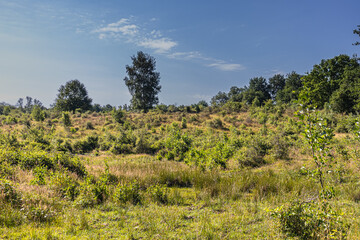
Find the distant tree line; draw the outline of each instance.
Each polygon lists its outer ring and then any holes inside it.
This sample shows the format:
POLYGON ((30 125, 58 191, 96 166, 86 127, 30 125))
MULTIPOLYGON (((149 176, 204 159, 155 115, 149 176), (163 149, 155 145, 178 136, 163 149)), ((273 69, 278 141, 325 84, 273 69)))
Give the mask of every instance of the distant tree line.
MULTIPOLYGON (((232 111, 239 111, 250 106, 258 107, 267 103, 274 104, 289 104, 298 99, 300 95, 305 93, 311 104, 320 108, 329 107, 338 112, 351 113, 358 113, 360 109, 360 59, 355 56, 340 55, 330 59, 323 60, 318 64, 314 65, 312 70, 304 75, 300 75, 294 71, 287 74, 276 74, 268 79, 261 77, 250 78, 248 85, 242 87, 232 86, 228 92, 218 92, 211 100, 210 105, 204 100, 188 106, 180 105, 181 106, 160 104, 157 96, 161 88, 159 83, 160 75, 155 69, 156 62, 154 58, 140 51, 132 58, 132 66, 127 65, 126 69, 128 76, 123 79, 132 97, 129 107, 127 104, 118 107, 119 110, 132 111, 142 111, 146 112, 152 109, 163 112, 182 112, 197 113, 206 109, 212 110, 222 108, 232 111)), ((112 112, 115 114, 116 107, 109 105, 93 104, 83 83, 76 79, 71 80, 60 86, 55 102, 50 108, 60 111, 68 111, 72 112, 79 111, 112 112)), ((23 112, 32 113, 35 119, 43 120, 45 107, 39 100, 28 96, 24 99, 20 97, 15 106, 0 102, 0 114, 8 114, 12 108, 16 108, 23 112)), ((360 25, 354 33, 360 35, 360 25)), ((354 45, 358 45, 357 41, 354 45)))
POLYGON ((360 69, 359 58, 345 55, 340 55, 333 58, 321 61, 321 63, 314 66, 310 73, 304 75, 300 75, 295 72, 292 72, 286 75, 277 74, 267 80, 263 77, 255 77, 249 80, 249 85, 241 88, 235 86, 231 87, 228 93, 220 92, 211 99, 211 105, 215 107, 219 107, 236 103, 239 103, 238 107, 245 105, 261 106, 270 99, 276 104, 287 104, 298 99, 299 94, 307 94, 312 104, 319 108, 323 108, 327 104, 334 110, 338 112, 354 113, 360 111, 360 69))
POLYGON ((302 86, 302 76, 295 72, 291 72, 285 76, 280 74, 276 74, 267 81, 264 77, 255 77, 250 79, 249 85, 241 88, 235 86, 231 87, 229 93, 221 92, 221 91, 211 99, 211 105, 215 107, 222 106, 229 102, 236 103, 241 103, 247 105, 252 105, 259 106, 263 105, 266 101, 271 100, 277 103, 288 103, 297 98, 300 90, 302 86))

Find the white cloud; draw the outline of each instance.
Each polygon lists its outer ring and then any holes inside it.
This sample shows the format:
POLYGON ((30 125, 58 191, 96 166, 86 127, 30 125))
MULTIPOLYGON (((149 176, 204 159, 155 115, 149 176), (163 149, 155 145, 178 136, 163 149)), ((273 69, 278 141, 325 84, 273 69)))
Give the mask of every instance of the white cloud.
POLYGON ((153 49, 158 53, 163 53, 167 52, 173 48, 173 47, 177 46, 177 42, 170 40, 172 39, 165 38, 155 39, 145 38, 138 43, 138 45, 143 47, 153 49))
POLYGON ((217 69, 223 71, 239 71, 246 69, 243 65, 235 63, 229 63, 219 59, 207 57, 198 51, 180 52, 173 52, 174 47, 178 46, 179 43, 163 35, 159 30, 155 29, 148 31, 140 25, 134 23, 132 18, 123 18, 118 21, 106 25, 91 32, 99 34, 99 39, 125 39, 127 43, 130 43, 140 47, 154 50, 155 53, 161 54, 169 58, 174 59, 188 61, 196 61, 205 66, 217 69))
POLYGON ((205 64, 205 66, 215 68, 222 71, 238 71, 247 69, 243 66, 244 65, 232 63, 228 63, 222 60, 207 57, 203 56, 200 52, 194 51, 190 52, 178 52, 172 53, 167 55, 167 57, 175 59, 186 60, 199 60, 205 64))
POLYGON ((118 22, 109 24, 105 27, 95 30, 94 32, 102 34, 109 33, 120 33, 123 35, 128 35, 133 36, 137 34, 138 32, 138 26, 137 26, 134 24, 127 24, 129 23, 129 19, 121 18, 118 22))
POLYGON ((99 33, 99 39, 111 38, 116 39, 125 38, 128 42, 145 48, 152 49, 157 53, 165 53, 169 51, 174 47, 177 46, 177 42, 174 41, 169 38, 162 37, 162 33, 158 30, 153 30, 150 32, 146 32, 146 31, 130 21, 130 19, 123 18, 118 21, 107 25, 101 28, 94 30, 93 33, 99 33))
POLYGON ((162 33, 158 30, 153 30, 152 32, 151 30, 151 35, 156 38, 158 38, 162 37, 162 33))
POLYGON ((217 63, 208 64, 209 67, 213 67, 220 70, 225 71, 238 71, 247 69, 242 65, 240 64, 234 64, 222 62, 220 64, 219 62, 217 63))
POLYGON ((199 52, 195 51, 190 51, 192 52, 178 52, 170 53, 166 56, 173 59, 188 60, 195 59, 206 60, 199 52))

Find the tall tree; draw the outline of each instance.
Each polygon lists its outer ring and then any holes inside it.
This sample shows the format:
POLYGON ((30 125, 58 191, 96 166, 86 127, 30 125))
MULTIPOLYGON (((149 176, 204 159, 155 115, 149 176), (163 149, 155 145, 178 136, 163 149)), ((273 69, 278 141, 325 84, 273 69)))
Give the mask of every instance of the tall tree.
POLYGON ((59 92, 55 101, 55 108, 61 111, 71 111, 75 112, 76 109, 86 110, 90 110, 92 107, 91 102, 92 104, 92 99, 88 97, 88 93, 84 85, 78 80, 72 80, 67 82, 59 88, 59 92))
POLYGON ((132 95, 131 104, 131 108, 138 110, 143 110, 146 112, 153 107, 153 105, 158 103, 159 101, 157 96, 161 89, 160 82, 160 72, 155 72, 156 68, 156 62, 154 58, 149 55, 139 51, 136 56, 131 56, 132 62, 132 66, 126 65, 126 71, 128 75, 124 79, 125 83, 128 88, 131 95, 132 95))
POLYGON ((330 100, 332 94, 337 90, 338 90, 343 82, 345 70, 350 71, 355 69, 359 67, 358 58, 351 58, 346 55, 340 55, 330 59, 322 60, 320 64, 314 66, 312 71, 308 74, 303 77, 304 90, 305 89, 310 92, 307 93, 311 100, 313 104, 321 108, 324 104, 330 100))
POLYGON ((221 106, 225 104, 229 99, 228 94, 227 94, 224 92, 219 91, 214 97, 212 97, 211 101, 211 105, 214 106, 221 106))
POLYGON ((22 112, 23 108, 23 98, 19 98, 16 104, 16 108, 17 106, 22 112))
POLYGON ((278 91, 276 95, 276 102, 288 103, 299 98, 298 97, 301 88, 303 84, 302 83, 302 76, 297 73, 294 71, 286 75, 285 81, 285 85, 283 89, 278 91))
POLYGON ((246 87, 244 88, 239 88, 235 86, 232 86, 229 91, 228 95, 229 101, 236 102, 241 102, 243 99, 243 92, 246 91, 246 87))
POLYGON ((258 102, 259 101, 260 106, 261 105, 267 100, 271 98, 269 85, 264 77, 255 77, 250 79, 248 88, 244 93, 244 99, 251 105, 256 98, 258 102))
POLYGON ((269 86, 271 95, 273 99, 275 99, 278 92, 285 88, 286 80, 284 76, 285 75, 277 74, 270 78, 269 79, 269 86))
POLYGON ((360 108, 360 67, 350 70, 346 69, 344 72, 344 76, 341 83, 340 87, 331 95, 330 102, 331 106, 334 110, 339 112, 354 113, 359 112, 360 108))

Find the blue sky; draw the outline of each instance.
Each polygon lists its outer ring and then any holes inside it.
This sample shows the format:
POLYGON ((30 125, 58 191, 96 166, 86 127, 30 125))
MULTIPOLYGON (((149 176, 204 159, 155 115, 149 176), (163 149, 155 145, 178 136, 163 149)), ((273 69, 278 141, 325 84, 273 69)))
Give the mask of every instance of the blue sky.
POLYGON ((131 56, 141 50, 155 57, 161 77, 162 90, 159 96, 160 103, 171 104, 189 104, 204 100, 208 101, 219 91, 228 91, 231 86, 241 87, 248 84, 249 78, 261 76, 268 78, 277 73, 285 74, 294 70, 302 75, 323 59, 331 58, 340 54, 352 55, 360 52, 360 47, 351 45, 358 39, 352 32, 360 22, 360 0, 319 0, 315 1, 267 0, 255 0, 251 1, 231 0, 217 1, 211 0, 183 1, 159 0, 104 0, 14 0, 8 1, 0 0, 0 102, 4 101, 14 105, 19 97, 31 96, 38 99, 48 106, 54 102, 60 86, 73 79, 77 79, 84 83, 93 102, 103 105, 108 104, 117 106, 129 103, 130 96, 123 80, 125 76, 125 66, 131 63, 131 56))

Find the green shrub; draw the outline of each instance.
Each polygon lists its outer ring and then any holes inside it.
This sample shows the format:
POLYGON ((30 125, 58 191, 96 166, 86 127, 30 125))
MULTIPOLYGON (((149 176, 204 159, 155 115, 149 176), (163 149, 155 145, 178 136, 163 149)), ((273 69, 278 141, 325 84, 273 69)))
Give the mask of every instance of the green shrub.
POLYGON ((142 200, 140 193, 140 188, 139 184, 135 181, 132 182, 119 184, 116 188, 114 192, 114 199, 118 201, 123 204, 130 203, 134 205, 140 204, 142 200))
POLYGON ((124 123, 124 119, 125 115, 124 111, 123 111, 120 109, 117 110, 114 108, 111 113, 111 114, 113 118, 117 123, 122 123, 120 124, 124 123))
POLYGON ((11 116, 7 116, 5 120, 5 123, 9 125, 16 124, 18 123, 18 121, 16 117, 11 116))
POLYGON ((182 129, 186 129, 187 127, 187 121, 185 117, 183 117, 181 121, 181 127, 182 129))
POLYGON ((349 230, 349 225, 342 219, 341 214, 333 210, 329 204, 325 202, 319 202, 314 200, 302 201, 304 202, 296 201, 292 202, 287 208, 283 206, 275 210, 274 214, 280 221, 281 230, 289 237, 296 237, 303 240, 314 239, 346 239, 348 228, 349 230))
POLYGON ((21 198, 19 194, 17 193, 12 184, 10 181, 4 179, 0 179, 0 203, 2 204, 6 204, 6 203, 10 204, 14 206, 19 206, 21 202, 21 198))
POLYGON ((17 227, 24 223, 24 216, 23 212, 17 209, 12 208, 10 205, 6 204, 2 204, 0 210, 0 226, 3 227, 3 226, 8 228, 13 227, 17 227))
POLYGON ((52 144, 53 148, 57 151, 66 152, 73 152, 72 144, 71 144, 69 140, 65 140, 60 138, 55 138, 57 139, 53 139, 52 144))
POLYGON ((56 214, 54 211, 49 208, 48 208, 45 206, 35 206, 37 207, 32 207, 25 209, 24 214, 24 218, 28 220, 29 221, 37 223, 49 223, 55 220, 56 214))
POLYGON ((154 150, 151 143, 147 133, 145 130, 138 130, 140 131, 135 131, 134 134, 136 137, 135 145, 134 150, 135 153, 147 153, 151 154, 154 153, 154 150))
POLYGON ((132 146, 131 144, 115 143, 114 143, 110 149, 110 152, 114 154, 128 154, 132 152, 132 146))
POLYGON ((190 137, 185 133, 182 133, 178 126, 179 125, 174 125, 170 127, 168 136, 165 139, 163 143, 163 149, 160 150, 158 154, 158 158, 165 158, 169 160, 175 160, 180 161, 184 160, 186 152, 190 149, 192 141, 190 137))
POLYGON ((47 169, 41 166, 35 166, 37 167, 33 168, 33 177, 35 177, 31 180, 30 184, 37 185, 45 185, 46 183, 45 178, 47 171, 47 169))
POLYGON ((95 129, 92 123, 93 122, 88 121, 87 123, 86 121, 85 129, 90 130, 94 130, 95 129))
POLYGON ((217 129, 222 129, 223 127, 223 123, 221 119, 220 118, 216 118, 214 119, 207 122, 207 123, 209 127, 217 129))
POLYGON ((49 137, 46 133, 44 128, 42 127, 35 127, 33 128, 29 128, 23 133, 23 137, 27 139, 33 145, 38 146, 43 149, 45 149, 49 147, 50 146, 50 142, 48 139, 49 137))
POLYGON ((55 159, 46 152, 44 151, 39 151, 41 150, 36 151, 32 150, 34 151, 20 151, 19 154, 20 159, 19 164, 22 168, 27 169, 32 169, 38 166, 40 166, 44 167, 48 169, 54 169, 56 164, 55 159))
POLYGON ((44 111, 37 105, 35 105, 32 110, 31 114, 34 120, 37 121, 41 122, 45 120, 46 115, 44 111))
POLYGON ((72 125, 70 117, 70 114, 67 112, 63 112, 62 115, 62 119, 61 119, 64 126, 67 127, 71 126, 72 125))
POLYGON ((11 133, 3 134, 0 130, 0 142, 1 146, 6 147, 13 147, 18 148, 20 144, 18 140, 16 135, 11 133))
POLYGON ((90 207, 95 205, 96 204, 100 204, 106 201, 108 197, 109 194, 108 189, 108 182, 101 179, 97 182, 92 176, 88 175, 82 183, 81 182, 80 189, 81 189, 79 197, 76 200, 76 205, 83 207, 90 207))
POLYGON ((151 186, 147 189, 147 193, 148 193, 152 201, 162 204, 167 204, 169 200, 169 193, 168 188, 165 187, 167 186, 157 184, 151 186))
POLYGON ((57 172, 51 175, 51 184, 55 190, 55 191, 59 193, 61 197, 63 197, 72 201, 74 201, 79 194, 80 194, 79 185, 76 181, 64 172, 57 172))
POLYGON ((75 156, 71 156, 70 154, 64 153, 59 153, 54 156, 55 161, 58 163, 60 169, 61 168, 66 169, 66 170, 74 173, 81 177, 84 177, 87 173, 85 166, 82 164, 79 158, 75 156))
POLYGON ((99 146, 99 139, 97 135, 89 135, 91 136, 87 136, 85 139, 76 141, 73 145, 73 150, 80 153, 85 153, 90 152, 98 148, 99 146))
POLYGON ((10 114, 11 110, 10 106, 5 106, 3 109, 3 114, 6 116, 10 114))
POLYGON ((279 159, 283 159, 285 160, 289 159, 289 154, 290 140, 284 134, 280 133, 281 134, 275 134, 270 140, 271 144, 271 148, 269 152, 275 160, 279 159))
POLYGON ((6 161, 2 161, 0 156, 0 180, 1 178, 5 178, 9 179, 12 178, 15 172, 14 167, 10 165, 10 163, 6 161))

